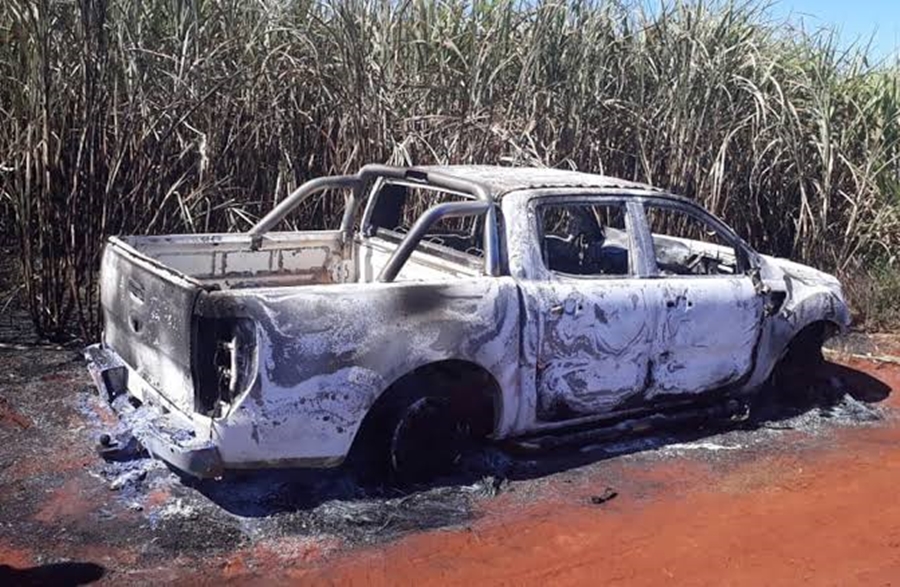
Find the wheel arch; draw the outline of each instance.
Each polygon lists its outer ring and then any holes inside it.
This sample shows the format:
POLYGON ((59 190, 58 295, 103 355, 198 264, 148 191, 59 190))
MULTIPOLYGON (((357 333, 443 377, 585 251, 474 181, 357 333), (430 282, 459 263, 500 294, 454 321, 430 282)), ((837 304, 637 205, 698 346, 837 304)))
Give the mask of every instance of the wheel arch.
POLYGON ((773 329, 763 342, 766 346, 764 360, 757 360, 757 369, 748 387, 755 388, 769 380, 772 373, 785 358, 792 347, 796 347, 798 342, 808 339, 819 339, 822 343, 835 334, 841 332, 846 328, 841 323, 828 317, 821 317, 811 320, 798 327, 783 328, 778 331, 773 329))
POLYGON ((771 318, 760 340, 753 375, 744 387, 745 391, 756 389, 768 381, 772 373, 796 342, 824 328, 824 332, 820 332, 822 343, 833 335, 847 331, 847 323, 838 312, 820 313, 818 315, 808 312, 786 315, 780 314, 771 318))
POLYGON ((413 368, 398 376, 382 390, 367 411, 353 435, 350 451, 352 452, 358 443, 377 428, 379 419, 384 417, 393 403, 418 392, 417 390, 428 389, 432 392, 446 390, 459 400, 472 400, 474 409, 490 406, 490 426, 487 434, 493 434, 498 430, 504 407, 502 386, 495 375, 487 368, 471 360, 455 358, 447 358, 424 363, 413 368), (467 389, 475 389, 474 395, 466 397, 467 389))
POLYGON ((843 326, 835 320, 828 318, 820 318, 809 322, 795 331, 785 342, 778 357, 778 361, 783 360, 788 353, 799 345, 807 345, 811 344, 820 345, 836 334, 843 330, 843 326))

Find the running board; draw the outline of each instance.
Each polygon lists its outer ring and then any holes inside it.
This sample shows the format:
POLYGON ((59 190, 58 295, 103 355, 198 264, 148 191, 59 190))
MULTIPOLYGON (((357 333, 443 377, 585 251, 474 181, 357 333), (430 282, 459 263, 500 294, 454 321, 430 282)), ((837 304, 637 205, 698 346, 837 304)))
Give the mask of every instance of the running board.
POLYGON ((668 413, 658 412, 643 417, 627 419, 611 424, 594 428, 571 431, 560 430, 551 434, 518 438, 509 440, 511 447, 528 452, 553 450, 562 447, 615 440, 627 436, 644 434, 653 431, 699 424, 713 420, 723 420, 745 415, 747 410, 747 404, 733 399, 726 402, 701 408, 682 410, 668 413))

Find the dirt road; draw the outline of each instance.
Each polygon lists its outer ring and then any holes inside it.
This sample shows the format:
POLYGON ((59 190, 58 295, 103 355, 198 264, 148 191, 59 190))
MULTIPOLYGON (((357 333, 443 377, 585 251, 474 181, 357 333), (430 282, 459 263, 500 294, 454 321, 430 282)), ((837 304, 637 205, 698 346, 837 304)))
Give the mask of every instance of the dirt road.
POLYGON ((584 448, 557 455, 515 455, 493 450, 483 456, 481 476, 407 495, 365 495, 341 474, 273 473, 188 486, 160 464, 144 459, 107 465, 94 456, 92 442, 115 422, 106 419, 74 353, 62 351, 7 351, 0 354, 0 585, 98 579, 101 584, 222 583, 396 585, 400 584, 707 585, 900 585, 900 419, 900 365, 846 360, 847 367, 830 366, 828 382, 855 396, 729 430, 660 436, 584 448))

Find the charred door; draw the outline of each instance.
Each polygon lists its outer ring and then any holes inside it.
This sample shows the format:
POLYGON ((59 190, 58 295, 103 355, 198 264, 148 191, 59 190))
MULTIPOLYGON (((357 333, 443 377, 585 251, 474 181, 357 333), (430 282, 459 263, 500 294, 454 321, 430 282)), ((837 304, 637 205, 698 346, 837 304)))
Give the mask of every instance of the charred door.
POLYGON ((749 260, 727 227, 705 214, 662 202, 645 205, 647 226, 656 266, 654 279, 648 281, 656 289, 659 317, 647 394, 649 399, 660 400, 670 397, 725 389, 740 382, 752 370, 764 309, 764 298, 758 292, 749 271, 749 260))
POLYGON ((536 367, 537 417, 542 420, 561 420, 627 408, 642 402, 648 375, 650 354, 656 329, 655 300, 647 297, 646 281, 636 277, 634 250, 626 207, 620 202, 590 200, 576 201, 567 200, 537 206, 545 278, 522 282, 530 324, 536 327, 536 367))

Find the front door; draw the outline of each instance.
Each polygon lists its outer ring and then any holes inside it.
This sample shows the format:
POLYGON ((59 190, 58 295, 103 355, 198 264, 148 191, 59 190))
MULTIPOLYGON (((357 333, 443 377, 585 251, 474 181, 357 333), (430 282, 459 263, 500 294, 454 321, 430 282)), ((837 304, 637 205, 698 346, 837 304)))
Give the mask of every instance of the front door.
POLYGON ((656 202, 650 200, 644 205, 646 223, 653 246, 655 277, 648 281, 655 289, 659 318, 646 395, 648 399, 658 400, 722 389, 739 382, 752 371, 764 310, 764 298, 759 294, 749 273, 748 258, 727 228, 698 210, 694 210, 663 200, 656 202))

